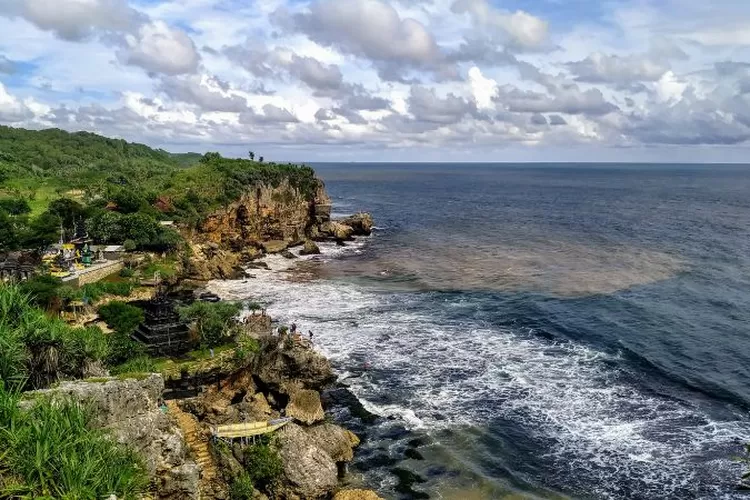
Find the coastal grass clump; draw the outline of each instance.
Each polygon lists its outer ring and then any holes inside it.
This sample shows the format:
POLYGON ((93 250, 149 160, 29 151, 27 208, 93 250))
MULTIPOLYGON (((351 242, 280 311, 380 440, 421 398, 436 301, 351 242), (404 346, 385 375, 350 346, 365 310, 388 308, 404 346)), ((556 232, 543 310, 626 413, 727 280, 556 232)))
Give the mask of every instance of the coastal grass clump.
POLYGON ((20 393, 0 382, 0 465, 0 475, 11 479, 0 483, 0 498, 67 498, 71 499, 104 498, 115 495, 119 498, 135 498, 148 487, 149 479, 145 465, 135 452, 117 444, 105 431, 95 426, 89 409, 68 399, 45 397, 35 398, 25 410, 19 409, 20 393))
POLYGON ((0 284, 0 379, 6 383, 24 381, 26 387, 35 388, 44 387, 64 377, 80 378, 95 368, 103 366, 111 356, 113 347, 112 336, 106 336, 98 327, 73 328, 60 319, 50 316, 43 310, 34 305, 29 295, 16 285, 0 284))

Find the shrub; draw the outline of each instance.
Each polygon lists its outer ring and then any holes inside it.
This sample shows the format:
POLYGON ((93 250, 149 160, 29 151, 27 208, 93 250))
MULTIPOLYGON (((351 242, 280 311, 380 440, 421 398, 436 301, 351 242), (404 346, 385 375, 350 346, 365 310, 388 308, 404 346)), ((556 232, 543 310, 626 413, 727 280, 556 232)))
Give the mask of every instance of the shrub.
POLYGON ((136 328, 140 324, 144 321, 144 313, 142 309, 120 301, 112 301, 98 308, 99 317, 111 328, 116 332, 127 335, 131 334, 136 328))
POLYGON ((272 444, 266 443, 258 443, 250 446, 244 450, 244 466, 253 485, 260 488, 265 488, 280 478, 283 473, 283 464, 280 456, 277 450, 272 444))
POLYGON ((41 398, 35 401, 30 408, 22 412, 18 408, 18 394, 10 391, 0 381, 0 448, 3 452, 0 456, 0 470, 12 471, 15 482, 0 484, 0 497, 7 498, 27 497, 32 498, 104 498, 114 495, 121 498, 133 498, 145 490, 149 482, 147 470, 143 462, 134 452, 119 445, 103 430, 94 427, 90 410, 68 399, 41 398))
POLYGON ((107 336, 97 327, 86 327, 88 328, 68 329, 65 331, 60 356, 60 369, 65 373, 78 377, 83 376, 85 366, 87 362, 104 362, 110 357, 110 344, 107 336))
POLYGON ((260 344, 256 339, 242 335, 238 340, 234 353, 234 360, 238 363, 242 363, 246 361, 254 354, 260 351, 260 344))
POLYGON ((202 347, 212 347, 220 345, 230 338, 233 334, 232 329, 234 318, 239 314, 241 307, 238 303, 228 302, 223 302, 211 303, 199 301, 185 307, 179 308, 178 311, 183 321, 190 321, 194 322, 202 347))
POLYGON ((252 480, 246 471, 243 471, 235 477, 230 489, 230 497, 234 500, 252 500, 255 496, 255 492, 252 480))
POLYGON ((136 250, 137 246, 135 242, 131 239, 128 239, 124 241, 123 246, 125 251, 127 252, 131 252, 136 250))
POLYGON ((129 361, 146 355, 147 351, 144 345, 136 341, 132 340, 128 334, 117 332, 109 336, 109 356, 106 362, 111 366, 115 366, 120 365, 129 361))
POLYGON ((62 282, 59 278, 48 275, 38 275, 20 283, 20 290, 28 294, 32 302, 36 305, 43 308, 51 308, 60 298, 60 289, 62 282))
POLYGON ((119 276, 123 278, 130 278, 134 277, 135 273, 135 270, 129 267, 125 267, 119 272, 119 276))

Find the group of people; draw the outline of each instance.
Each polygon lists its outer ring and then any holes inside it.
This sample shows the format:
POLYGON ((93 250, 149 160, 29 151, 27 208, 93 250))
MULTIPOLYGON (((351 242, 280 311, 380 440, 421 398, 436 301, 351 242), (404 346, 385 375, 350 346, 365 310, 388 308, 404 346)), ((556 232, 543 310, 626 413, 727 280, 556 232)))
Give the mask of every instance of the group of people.
MULTIPOLYGON (((290 326, 287 333, 291 339, 298 340, 296 341, 301 341, 302 337, 301 333, 298 333, 298 329, 297 325, 294 321, 290 326)), ((311 344, 313 343, 313 339, 314 335, 312 330, 308 330, 308 339, 311 344)), ((279 336, 283 336, 284 332, 284 327, 279 327, 278 332, 279 336)))

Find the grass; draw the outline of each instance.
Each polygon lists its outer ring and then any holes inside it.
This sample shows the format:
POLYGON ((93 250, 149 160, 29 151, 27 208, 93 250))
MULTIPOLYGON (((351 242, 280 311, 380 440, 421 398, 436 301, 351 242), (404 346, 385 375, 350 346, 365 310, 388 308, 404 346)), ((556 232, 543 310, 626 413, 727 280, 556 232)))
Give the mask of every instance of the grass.
POLYGON ((135 499, 147 488, 149 481, 145 464, 136 453, 116 443, 105 431, 94 426, 91 411, 86 407, 69 399, 44 397, 36 399, 28 409, 21 411, 18 407, 19 393, 8 389, 0 382, 0 450, 0 475, 9 475, 12 471, 13 481, 0 485, 0 498, 61 498, 65 499, 104 498, 114 494, 119 498, 135 499))

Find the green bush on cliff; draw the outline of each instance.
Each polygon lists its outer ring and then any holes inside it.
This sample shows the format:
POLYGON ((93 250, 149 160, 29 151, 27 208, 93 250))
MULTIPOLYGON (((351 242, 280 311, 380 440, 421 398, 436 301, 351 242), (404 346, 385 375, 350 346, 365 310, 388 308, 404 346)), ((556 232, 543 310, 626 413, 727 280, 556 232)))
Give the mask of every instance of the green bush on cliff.
POLYGON ((144 319, 144 313, 142 309, 120 301, 112 301, 99 307, 98 310, 99 317, 111 328, 116 332, 128 335, 132 333, 138 325, 142 323, 144 319))
POLYGON ((94 426, 90 410, 68 399, 52 399, 45 397, 36 400, 22 412, 18 406, 20 394, 7 388, 0 380, 0 471, 0 475, 9 479, 0 483, 0 498, 68 498, 72 499, 105 498, 115 494, 118 498, 134 498, 148 487, 149 479, 145 464, 135 453, 116 443, 105 431, 94 426))
POLYGON ((261 489, 266 488, 271 485, 280 478, 283 473, 283 462, 274 444, 270 442, 263 442, 247 447, 243 452, 244 462, 244 466, 250 480, 255 487, 261 489))
POLYGON ((240 304, 232 302, 221 302, 213 303, 198 301, 190 305, 177 309, 183 321, 194 323, 202 347, 213 347, 221 345, 231 339, 234 335, 233 326, 241 308, 240 304))

